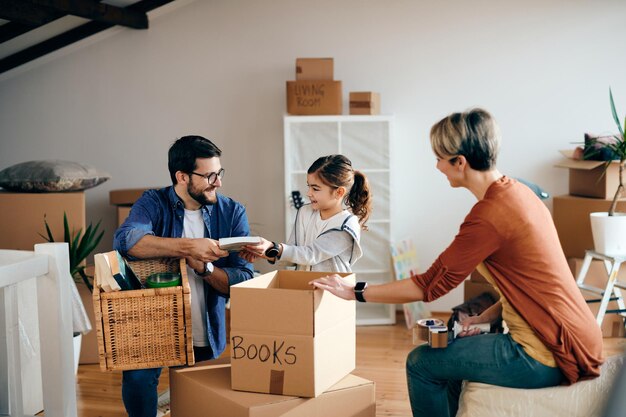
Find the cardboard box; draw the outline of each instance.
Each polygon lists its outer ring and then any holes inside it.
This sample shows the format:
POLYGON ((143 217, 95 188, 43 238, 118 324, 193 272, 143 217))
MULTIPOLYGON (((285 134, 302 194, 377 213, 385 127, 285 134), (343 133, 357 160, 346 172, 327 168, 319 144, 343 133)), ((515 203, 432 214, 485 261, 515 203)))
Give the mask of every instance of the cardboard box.
MULTIPOLYGON (((93 328, 93 330, 82 336, 79 364, 99 364, 97 333, 95 330, 95 318, 93 304, 92 294, 86 286, 82 283, 77 283, 78 291, 88 316, 93 328)), ((93 266, 88 266, 89 271, 85 271, 89 276, 93 276, 93 266)))
POLYGON ((128 216, 130 212, 131 208, 131 206, 117 206, 117 225, 118 227, 122 225, 122 224, 128 216))
POLYGON ((477 270, 475 270, 471 273, 470 277, 470 281, 472 282, 479 283, 488 283, 488 282, 484 276, 477 270))
POLYGON ((478 296, 485 292, 492 294, 496 300, 499 300, 500 296, 496 289, 492 285, 488 283, 480 283, 474 282, 470 280, 464 280, 464 301, 468 301, 470 299, 478 296))
POLYGON ((334 80, 334 62, 333 58, 296 58, 296 80, 334 80))
POLYGON ((350 92, 349 97, 349 114, 354 115, 376 115, 380 114, 380 94, 373 92, 350 92))
POLYGON ((135 201, 139 199, 144 192, 153 188, 136 188, 132 189, 126 189, 110 190, 109 194, 110 205, 122 205, 131 206, 135 201))
MULTIPOLYGON (((316 290, 307 283, 311 280, 327 275, 327 272, 309 272, 285 270, 271 272, 231 287, 231 314, 230 347, 232 363, 232 388, 237 390, 307 397, 316 397, 355 369, 355 323, 356 317, 355 302, 343 300, 327 292, 316 290)), ((340 274, 349 282, 355 282, 354 274, 340 274)))
POLYGON ((291 115, 338 115, 342 114, 342 85, 341 81, 287 81, 287 112, 291 115))
MULTIPOLYGON (((565 195, 553 197, 553 219, 564 253, 567 258, 584 258, 585 250, 592 250, 594 245, 589 214, 593 212, 607 212, 611 204, 611 200, 588 198, 565 195)), ((617 210, 622 212, 626 211, 626 201, 620 201, 617 205, 617 210)))
POLYGON ((0 249, 9 249, 34 251, 34 244, 47 242, 39 234, 47 236, 44 223, 44 215, 54 237, 58 241, 63 241, 64 232, 63 221, 63 214, 66 213, 70 230, 78 231, 80 229, 85 230, 85 197, 84 192, 42 193, 21 193, 0 191, 0 235, 0 249))
POLYGON ((376 417, 375 384, 371 381, 352 375, 348 375, 317 398, 301 398, 290 396, 243 392, 231 390, 231 368, 227 365, 207 361, 188 368, 170 368, 170 381, 171 413, 173 417, 196 417, 200 415, 204 417, 273 417, 277 416, 288 417, 324 417, 331 416, 354 417, 376 417))
POLYGON ((601 161, 581 160, 575 160, 571 158, 573 151, 560 151, 566 157, 555 166, 569 169, 569 194, 578 196, 599 198, 604 199, 612 199, 619 185, 619 161, 612 162, 605 174, 605 162, 601 161))
MULTIPOLYGON (((599 260, 593 260, 584 281, 585 285, 593 286, 598 288, 605 289, 608 278, 603 262, 599 260)), ((624 318, 617 314, 606 314, 603 320, 601 328, 604 337, 625 337, 624 318)), ((576 280, 582 266, 583 259, 579 258, 569 258, 568 263, 576 280)), ((601 299, 601 295, 582 290, 582 293, 586 300, 596 300, 601 299)), ((599 308, 600 302, 587 303, 595 318, 599 308)), ((622 282, 626 282, 626 268, 622 267, 619 272, 617 279, 622 282)), ((610 301, 607 310, 618 309, 617 301, 610 301)))

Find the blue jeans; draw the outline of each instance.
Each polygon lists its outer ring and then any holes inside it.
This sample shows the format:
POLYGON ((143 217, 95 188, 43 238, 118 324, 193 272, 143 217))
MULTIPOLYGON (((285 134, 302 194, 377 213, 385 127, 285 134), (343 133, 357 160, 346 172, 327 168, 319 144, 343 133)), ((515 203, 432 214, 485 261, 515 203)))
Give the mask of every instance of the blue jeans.
MULTIPOLYGON (((158 396, 157 388, 162 368, 146 369, 123 371, 122 384, 122 398, 129 417, 155 417, 157 412, 158 396)), ((194 347, 194 355, 196 362, 210 359, 212 355, 211 347, 194 347)))
POLYGON ((546 366, 527 355, 521 346, 507 334, 485 334, 457 339, 445 349, 432 349, 426 344, 418 347, 409 354, 406 365, 408 388, 413 417, 422 416, 427 417, 434 416, 441 417, 456 416, 462 381, 466 380, 513 388, 541 388, 559 385, 564 380, 560 369, 546 366))

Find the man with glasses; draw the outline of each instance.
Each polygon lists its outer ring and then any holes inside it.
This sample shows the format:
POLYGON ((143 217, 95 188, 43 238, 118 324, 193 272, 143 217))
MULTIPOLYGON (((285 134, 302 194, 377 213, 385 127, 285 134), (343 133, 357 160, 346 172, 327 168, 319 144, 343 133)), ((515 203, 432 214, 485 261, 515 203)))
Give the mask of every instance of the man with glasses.
MULTIPOLYGON (((226 346, 225 323, 225 303, 228 297, 230 286, 249 279, 253 276, 252 265, 236 254, 219 249, 218 240, 223 237, 249 236, 249 227, 245 210, 241 204, 216 192, 222 184, 224 172, 220 162, 221 150, 207 139, 199 136, 186 136, 179 139, 170 147, 168 155, 168 167, 173 185, 162 189, 146 191, 133 206, 127 219, 116 232, 114 238, 114 248, 127 258, 185 257, 187 262, 191 291, 192 328, 195 361, 218 358, 226 346)), ((155 417, 157 410, 157 387, 161 368, 123 371, 122 394, 125 407, 130 417, 155 417)))

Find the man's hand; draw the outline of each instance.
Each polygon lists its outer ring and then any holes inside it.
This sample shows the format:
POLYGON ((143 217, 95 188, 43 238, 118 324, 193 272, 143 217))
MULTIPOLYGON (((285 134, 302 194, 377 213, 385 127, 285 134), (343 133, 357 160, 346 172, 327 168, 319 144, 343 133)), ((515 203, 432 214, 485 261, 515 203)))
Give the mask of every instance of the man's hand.
POLYGON ((220 249, 218 241, 207 238, 190 239, 190 246, 188 252, 188 256, 204 262, 212 262, 218 259, 229 255, 228 251, 220 249))
POLYGON ((347 300, 355 300, 354 287, 355 284, 347 281, 337 274, 333 274, 310 281, 309 284, 314 286, 317 288, 328 291, 340 298, 347 300))
POLYGON ((198 273, 202 273, 204 271, 206 263, 200 260, 190 257, 185 257, 188 266, 198 273))
POLYGON ((260 257, 248 251, 244 250, 243 250, 239 252, 239 257, 240 257, 248 262, 252 263, 256 261, 256 260, 260 257))

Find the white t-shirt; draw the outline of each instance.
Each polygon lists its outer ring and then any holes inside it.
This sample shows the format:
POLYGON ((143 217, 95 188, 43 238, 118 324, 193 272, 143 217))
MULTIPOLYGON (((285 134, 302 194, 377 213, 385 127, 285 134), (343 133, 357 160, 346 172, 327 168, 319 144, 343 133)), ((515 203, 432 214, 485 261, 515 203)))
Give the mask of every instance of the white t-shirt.
MULTIPOLYGON (((203 277, 197 275, 191 267, 187 266, 187 270, 190 284, 191 296, 192 330, 193 346, 202 347, 208 346, 208 339, 206 321, 206 303, 204 289, 204 281, 203 277)), ((184 209, 183 233, 181 237, 190 238, 204 238, 205 228, 201 210, 190 210, 184 209)))

